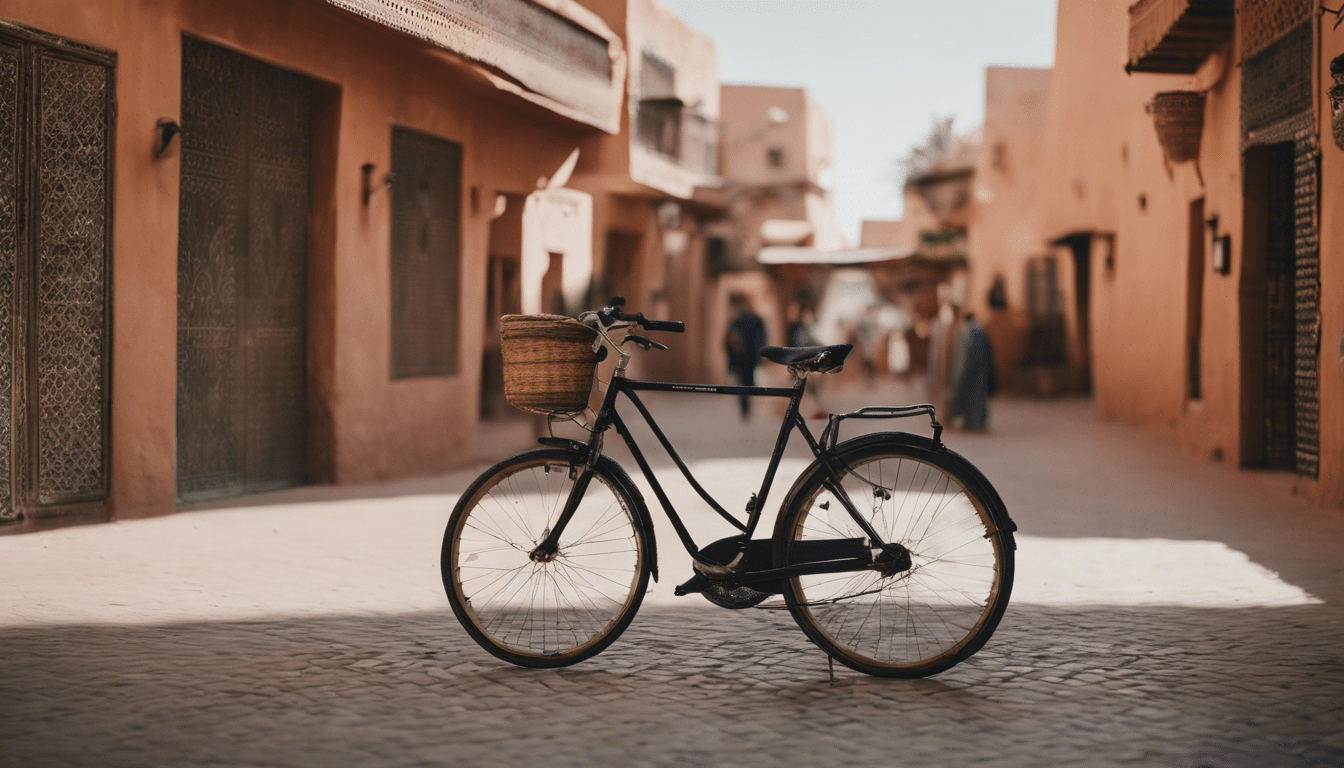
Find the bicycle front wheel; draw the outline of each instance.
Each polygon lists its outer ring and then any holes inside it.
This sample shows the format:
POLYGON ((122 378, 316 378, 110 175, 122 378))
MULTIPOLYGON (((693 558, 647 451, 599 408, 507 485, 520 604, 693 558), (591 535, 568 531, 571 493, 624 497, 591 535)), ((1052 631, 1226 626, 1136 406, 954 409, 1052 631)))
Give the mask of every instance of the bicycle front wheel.
POLYGON ((472 638, 493 655, 523 667, 558 667, 585 660, 609 646, 632 621, 648 584, 646 537, 636 518, 635 503, 619 484, 597 468, 577 510, 560 538, 555 557, 535 563, 530 554, 544 540, 562 511, 582 465, 574 465, 565 450, 539 449, 507 459, 482 475, 464 494, 450 518, 442 548, 441 563, 444 586, 454 612, 472 638))
MULTIPOLYGON (((958 455, 894 441, 872 441, 842 452, 842 489, 885 542, 903 545, 911 555, 908 569, 876 568, 844 573, 794 577, 784 581, 786 602, 803 631, 836 660, 865 673, 888 677, 918 678, 944 671, 979 650, 994 631, 1006 607, 1014 575, 1011 533, 1000 529, 990 511, 994 502, 982 488, 983 481, 958 455)), ((866 537, 863 531, 817 471, 799 487, 780 521, 776 536, 776 563, 788 563, 799 542, 866 537)))

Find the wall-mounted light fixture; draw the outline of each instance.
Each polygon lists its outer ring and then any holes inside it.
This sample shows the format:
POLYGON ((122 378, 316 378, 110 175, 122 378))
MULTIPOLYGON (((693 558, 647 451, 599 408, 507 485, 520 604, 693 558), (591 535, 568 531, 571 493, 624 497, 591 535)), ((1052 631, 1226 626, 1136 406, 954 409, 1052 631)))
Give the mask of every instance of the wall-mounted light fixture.
POLYGON ((1219 274, 1225 275, 1230 274, 1231 246, 1230 235, 1225 234, 1220 236, 1218 232, 1219 217, 1215 213, 1206 222, 1209 229, 1212 243, 1211 264, 1213 271, 1219 274))
POLYGON ((376 166, 372 163, 366 163, 361 166, 362 178, 362 198, 363 204, 367 207, 374 192, 391 187, 395 179, 394 174, 390 172, 386 174, 382 181, 375 186, 373 182, 373 174, 376 166))
POLYGON ((166 154, 173 143, 173 139, 180 133, 180 126, 176 121, 166 118, 162 118, 157 121, 155 131, 155 157, 161 157, 166 154))

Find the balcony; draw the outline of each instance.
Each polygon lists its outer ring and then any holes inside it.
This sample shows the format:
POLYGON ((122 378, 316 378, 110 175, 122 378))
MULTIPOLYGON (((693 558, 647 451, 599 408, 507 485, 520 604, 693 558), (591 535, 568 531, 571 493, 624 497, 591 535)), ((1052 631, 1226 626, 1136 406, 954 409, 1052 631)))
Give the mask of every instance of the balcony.
POLYGON ((718 172, 719 124, 692 108, 688 108, 677 98, 642 99, 638 107, 635 139, 638 145, 686 170, 707 176, 716 176, 718 172))
POLYGON ((614 134, 618 130, 625 62, 623 44, 597 16, 575 4, 563 6, 565 14, 528 0, 327 0, 330 4, 484 66, 496 85, 571 118, 614 134))
POLYGON ((1208 56, 1231 39, 1234 27, 1234 4, 1232 0, 1141 0, 1130 7, 1129 61, 1126 66, 1126 72, 1193 74, 1208 56))

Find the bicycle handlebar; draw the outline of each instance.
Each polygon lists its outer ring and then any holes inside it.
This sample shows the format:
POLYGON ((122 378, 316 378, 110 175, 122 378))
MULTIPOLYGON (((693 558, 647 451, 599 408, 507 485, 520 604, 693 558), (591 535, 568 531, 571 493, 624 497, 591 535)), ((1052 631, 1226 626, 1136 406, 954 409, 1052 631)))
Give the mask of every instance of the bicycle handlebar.
POLYGON ((639 323, 645 329, 651 331, 665 331, 679 333, 684 332, 685 328, 684 322, 680 321, 654 320, 644 319, 639 323))
POLYGON ((620 307, 624 306, 625 302, 623 298, 618 296, 611 299, 608 306, 596 312, 604 328, 615 322, 624 322, 636 324, 650 331, 684 332, 685 326, 684 322, 680 321, 656 320, 645 318, 642 312, 632 314, 621 311, 620 307))

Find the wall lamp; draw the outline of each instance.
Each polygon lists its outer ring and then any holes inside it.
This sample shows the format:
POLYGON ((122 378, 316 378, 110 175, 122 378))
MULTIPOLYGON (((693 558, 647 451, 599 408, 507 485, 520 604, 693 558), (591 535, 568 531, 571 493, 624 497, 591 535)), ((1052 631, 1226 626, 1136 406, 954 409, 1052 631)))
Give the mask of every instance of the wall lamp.
POLYGON ((1219 216, 1215 214, 1206 221, 1210 232, 1212 245, 1211 264, 1214 271, 1219 274, 1226 275, 1230 273, 1231 244, 1231 236, 1227 234, 1219 236, 1218 231, 1219 216))
POLYGON ((166 118, 162 118, 157 121, 155 131, 155 157, 163 157, 172 144, 174 139, 180 132, 180 126, 176 121, 166 118))
POLYGON ((373 194, 377 191, 391 187, 395 179, 395 175, 390 172, 385 175, 382 181, 375 186, 373 182, 373 175, 375 168, 374 163, 366 163, 361 166, 362 178, 362 198, 363 204, 367 207, 373 194))

